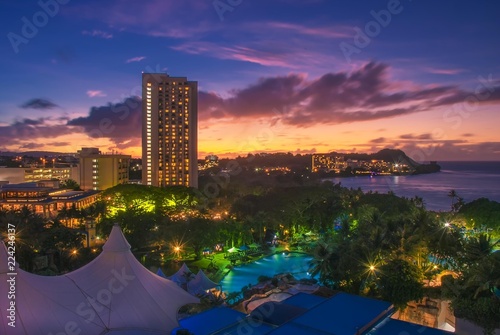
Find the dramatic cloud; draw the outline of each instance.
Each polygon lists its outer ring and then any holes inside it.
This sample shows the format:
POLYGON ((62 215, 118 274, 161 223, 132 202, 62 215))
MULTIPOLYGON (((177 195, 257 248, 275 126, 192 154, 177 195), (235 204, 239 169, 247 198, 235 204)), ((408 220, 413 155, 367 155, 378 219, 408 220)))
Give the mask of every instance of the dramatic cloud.
POLYGON ((88 116, 76 118, 68 121, 68 125, 81 127, 88 136, 94 138, 108 138, 115 144, 117 148, 122 149, 139 145, 142 133, 142 117, 141 119, 142 111, 141 99, 138 97, 129 97, 122 102, 114 104, 109 104, 105 106, 95 107, 91 108, 88 116))
POLYGON ((386 143, 387 141, 388 140, 384 137, 380 137, 375 139, 370 140, 370 143, 386 143))
POLYGON ((433 139, 432 134, 426 133, 418 135, 410 134, 405 134, 400 136, 400 139, 411 140, 431 140, 433 139))
POLYGON ((145 59, 147 57, 143 56, 137 56, 139 57, 134 57, 126 60, 125 63, 139 62, 145 59))
POLYGON ((73 143, 67 142, 51 142, 47 143, 48 146, 52 146, 61 147, 69 146, 73 143))
POLYGON ((303 47, 297 48, 288 42, 285 36, 282 40, 278 38, 271 43, 267 41, 258 40, 249 42, 245 41, 239 41, 236 43, 226 43, 206 41, 190 41, 176 46, 170 47, 174 50, 186 53, 198 55, 205 55, 220 59, 247 62, 272 67, 281 67, 295 69, 305 69, 319 66, 324 67, 324 64, 335 63, 337 59, 327 53, 314 50, 317 48, 308 47, 307 37, 304 37, 304 42, 296 42, 303 47))
POLYGON ((439 69, 427 67, 424 70, 430 73, 436 74, 449 75, 455 75, 464 72, 464 69, 439 69))
POLYGON ((29 142, 31 143, 26 143, 22 145, 19 147, 20 149, 31 150, 43 148, 46 145, 41 143, 37 143, 29 142))
POLYGON ((96 97, 103 97, 107 96, 103 91, 99 90, 89 90, 85 93, 91 98, 96 97))
POLYGON ((81 32, 83 33, 81 34, 94 37, 98 37, 106 39, 110 39, 113 38, 113 34, 106 32, 98 30, 87 31, 85 30, 81 32))
POLYGON ((16 145, 30 145, 29 143, 25 143, 22 141, 33 141, 37 139, 42 140, 37 144, 45 145, 45 139, 52 139, 63 135, 75 133, 73 127, 67 127, 66 122, 56 121, 47 118, 43 118, 39 119, 24 119, 21 121, 16 121, 9 125, 4 126, 0 126, 0 142, 3 146, 16 145))
POLYGON ((51 109, 58 107, 56 104, 46 99, 39 98, 35 98, 28 101, 21 105, 21 108, 28 109, 48 110, 51 109))
POLYGON ((418 161, 423 162, 434 160, 461 160, 484 161, 486 156, 490 160, 500 160, 500 142, 489 142, 469 143, 457 141, 445 141, 441 142, 437 141, 426 146, 418 146, 414 143, 409 143, 400 148, 412 158, 418 161))
MULTIPOLYGON (((242 118, 250 118, 261 117, 279 119, 285 124, 301 127, 308 127, 318 124, 340 124, 389 118, 432 110, 436 107, 467 103, 471 97, 475 97, 478 93, 464 91, 455 86, 443 86, 433 85, 429 87, 415 85, 411 88, 389 79, 389 68, 386 64, 372 62, 352 72, 327 73, 317 79, 309 80, 304 75, 292 74, 285 76, 264 78, 246 88, 230 91, 230 98, 223 98, 214 93, 200 93, 200 102, 201 118, 221 118, 225 117, 242 118)), ((500 100, 500 87, 483 87, 475 103, 500 100)), ((430 135, 426 134, 419 139, 428 139, 430 135)))
POLYGON ((293 23, 279 22, 258 22, 251 24, 255 30, 262 32, 263 28, 267 31, 270 29, 282 30, 287 33, 291 32, 296 35, 299 34, 309 36, 325 38, 331 39, 344 38, 352 38, 352 27, 343 26, 313 27, 310 25, 301 25, 293 23))

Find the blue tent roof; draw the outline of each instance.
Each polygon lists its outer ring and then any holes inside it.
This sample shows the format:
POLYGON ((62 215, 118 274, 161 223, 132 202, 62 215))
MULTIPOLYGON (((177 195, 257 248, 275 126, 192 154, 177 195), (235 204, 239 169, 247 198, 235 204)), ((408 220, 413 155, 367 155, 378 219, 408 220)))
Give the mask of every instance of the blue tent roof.
POLYGON ((300 292, 282 301, 282 303, 286 304, 300 307, 308 309, 310 309, 316 306, 326 300, 326 298, 318 296, 311 294, 300 292))
POLYGON ((339 293, 334 296, 317 305, 304 314, 292 320, 276 330, 269 333, 273 335, 280 334, 323 334, 346 335, 355 335, 358 331, 362 333, 388 315, 393 309, 392 305, 388 302, 353 295, 344 293, 339 293), (283 329, 288 330, 288 332, 283 332, 283 329))
POLYGON ((335 333, 329 333, 325 332, 315 329, 305 327, 301 325, 298 325, 293 323, 289 323, 284 325, 283 325, 269 333, 271 335, 326 335, 331 335, 335 333))
MULTIPOLYGON (((269 333, 273 328, 273 327, 264 323, 261 323, 255 320, 249 319, 244 319, 239 321, 239 322, 210 335, 246 335, 244 334, 253 335, 265 335, 269 333)), ((194 334, 198 335, 197 333, 194 334)))
POLYGON ((431 328, 403 321, 388 318, 372 329, 367 335, 391 335, 396 334, 415 335, 419 335, 423 334, 428 335, 449 335, 454 334, 443 330, 431 328))
POLYGON ((269 301, 262 304, 256 308, 251 312, 250 317, 257 321, 259 321, 273 325, 278 326, 283 324, 294 318, 307 312, 307 309, 305 308, 273 301, 269 301))
POLYGON ((188 329, 192 333, 198 335, 208 335, 232 325, 245 318, 246 314, 237 311, 226 307, 222 307, 218 308, 214 308, 178 321, 181 326, 170 334, 175 334, 178 329, 188 329))
POLYGON ((239 335, 243 334, 264 335, 354 335, 360 334, 373 335, 392 335, 396 334, 417 335, 452 335, 449 332, 388 318, 394 309, 389 302, 343 293, 339 293, 328 299, 304 293, 300 293, 279 303, 273 302, 263 304, 253 311, 249 318, 244 314, 228 308, 215 308, 179 321, 181 328, 187 329, 192 333, 198 335, 239 335))

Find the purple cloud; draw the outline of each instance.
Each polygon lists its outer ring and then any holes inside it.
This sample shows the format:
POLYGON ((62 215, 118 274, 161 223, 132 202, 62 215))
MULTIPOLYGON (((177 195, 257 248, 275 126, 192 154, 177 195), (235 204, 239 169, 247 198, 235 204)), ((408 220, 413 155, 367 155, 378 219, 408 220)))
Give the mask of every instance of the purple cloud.
POLYGON ((85 93, 91 98, 96 97, 103 97, 107 96, 103 91, 99 90, 89 90, 85 93))
POLYGON ((117 148, 122 149, 138 145, 140 142, 142 131, 142 110, 141 99, 138 97, 130 97, 121 102, 114 104, 111 103, 105 106, 93 107, 90 110, 88 115, 83 117, 79 117, 68 121, 67 125, 81 127, 88 136, 94 138, 107 138, 113 142, 117 148))
POLYGON ((40 98, 35 98, 28 101, 21 105, 21 108, 28 109, 48 110, 51 109, 58 107, 59 106, 49 100, 40 98))
POLYGON ((85 35, 94 37, 98 37, 106 39, 110 39, 113 38, 113 34, 104 31, 98 30, 94 30, 90 31, 84 30, 83 32, 82 30, 82 35, 85 35))
MULTIPOLYGON (((463 102, 469 96, 475 94, 453 86, 413 87, 409 89, 400 83, 391 81, 388 74, 389 68, 386 64, 371 62, 352 72, 327 73, 316 79, 308 80, 306 76, 297 74, 263 78, 256 83, 245 88, 232 90, 230 98, 223 98, 214 93, 200 95, 200 113, 202 118, 214 118, 231 117, 235 118, 256 117, 268 117, 279 118, 283 123, 300 127, 309 127, 319 123, 328 124, 348 123, 389 118, 432 110, 433 108, 463 102)), ((496 101, 500 100, 500 86, 480 102, 496 101)))
POLYGON ((32 141, 38 139, 51 139, 60 136, 74 133, 75 131, 73 127, 68 127, 65 122, 54 123, 53 120, 47 118, 35 119, 24 119, 21 121, 16 121, 9 125, 4 126, 0 126, 0 143, 5 146, 18 145, 24 144, 23 141, 30 140, 32 141))
POLYGON ((134 57, 126 60, 125 63, 139 62, 145 59, 147 57, 143 56, 137 56, 139 57, 134 57))

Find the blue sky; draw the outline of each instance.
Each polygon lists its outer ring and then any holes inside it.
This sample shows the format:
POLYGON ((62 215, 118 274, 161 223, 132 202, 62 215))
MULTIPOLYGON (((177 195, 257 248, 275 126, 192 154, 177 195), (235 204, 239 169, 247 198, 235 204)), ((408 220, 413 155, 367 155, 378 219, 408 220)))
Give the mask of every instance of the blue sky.
POLYGON ((83 146, 98 146, 104 151, 116 150, 140 156, 140 107, 125 121, 116 121, 116 131, 97 138, 90 137, 90 124, 106 117, 107 106, 140 94, 141 72, 160 71, 198 81, 200 90, 199 142, 200 158, 209 153, 228 156, 255 151, 325 152, 334 150, 369 152, 388 147, 402 148, 418 159, 479 159, 500 160, 500 142, 495 125, 499 123, 500 79, 500 3, 493 1, 414 1, 241 0, 127 1, 28 0, 20 2, 1 1, 0 68, 3 88, 0 92, 0 150, 50 150, 72 152, 83 146), (370 39, 356 39, 360 31, 370 39), (346 58, 346 47, 353 52, 346 58))

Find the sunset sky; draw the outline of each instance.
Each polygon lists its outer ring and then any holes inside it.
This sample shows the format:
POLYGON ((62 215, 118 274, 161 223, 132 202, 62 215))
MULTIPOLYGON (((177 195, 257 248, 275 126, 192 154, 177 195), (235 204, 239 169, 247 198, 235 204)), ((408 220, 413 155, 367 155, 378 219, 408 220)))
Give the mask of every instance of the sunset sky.
POLYGON ((140 116, 141 72, 164 72, 199 82, 199 158, 211 153, 224 157, 253 152, 372 152, 385 148, 400 148, 417 161, 442 160, 500 160, 500 1, 408 0, 397 1, 265 0, 99 0, 26 0, 22 1, 2 1, 0 7, 0 68, 2 89, 0 93, 0 151, 40 151, 75 152, 83 146, 99 147, 103 152, 117 151, 139 157, 141 153, 141 120, 140 116), (127 117, 121 117, 115 110, 128 110, 127 117), (109 119, 112 127, 101 127, 109 119))

